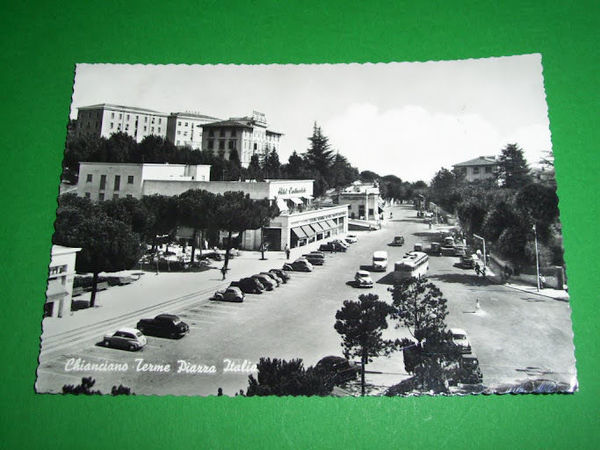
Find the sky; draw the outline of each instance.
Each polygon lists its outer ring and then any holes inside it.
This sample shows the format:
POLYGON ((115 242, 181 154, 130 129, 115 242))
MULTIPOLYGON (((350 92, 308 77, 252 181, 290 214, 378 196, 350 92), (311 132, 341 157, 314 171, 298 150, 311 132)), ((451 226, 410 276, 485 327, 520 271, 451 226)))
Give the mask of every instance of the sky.
POLYGON ((406 181, 430 180, 439 169, 483 155, 498 155, 508 143, 518 143, 530 165, 535 166, 545 152, 552 150, 540 54, 507 57, 415 63, 273 65, 159 65, 77 64, 70 116, 76 119, 78 107, 101 103, 141 107, 168 113, 192 111, 224 119, 249 115, 254 111, 265 112, 269 128, 284 134, 278 155, 283 163, 295 149, 299 153, 306 151, 315 121, 334 149, 342 154, 361 171, 370 170, 382 175, 393 174, 406 181))

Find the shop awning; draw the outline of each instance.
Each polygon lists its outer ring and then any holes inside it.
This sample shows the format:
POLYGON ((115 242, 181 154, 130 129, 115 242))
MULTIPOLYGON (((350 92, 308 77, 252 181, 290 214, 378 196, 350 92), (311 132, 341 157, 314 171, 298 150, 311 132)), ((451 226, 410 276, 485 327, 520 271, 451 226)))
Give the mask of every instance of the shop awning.
POLYGON ((327 228, 322 226, 321 223, 317 222, 314 223, 310 225, 315 229, 315 231, 318 233, 320 233, 326 230, 327 228))
POLYGON ((292 228, 291 231, 300 239, 304 239, 308 237, 308 235, 300 228, 302 227, 295 227, 297 228, 292 228))
POLYGON ((337 224, 332 220, 327 220, 326 222, 330 229, 334 229, 337 228, 337 224))
POLYGON ((307 236, 312 236, 316 233, 315 232, 310 226, 307 225, 299 227, 305 232, 307 236))
POLYGON ((289 209, 285 200, 280 198, 277 198, 276 201, 277 206, 281 212, 290 210, 289 209))
POLYGON ((300 199, 296 198, 290 198, 289 200, 293 202, 294 204, 299 205, 303 204, 303 203, 300 199))

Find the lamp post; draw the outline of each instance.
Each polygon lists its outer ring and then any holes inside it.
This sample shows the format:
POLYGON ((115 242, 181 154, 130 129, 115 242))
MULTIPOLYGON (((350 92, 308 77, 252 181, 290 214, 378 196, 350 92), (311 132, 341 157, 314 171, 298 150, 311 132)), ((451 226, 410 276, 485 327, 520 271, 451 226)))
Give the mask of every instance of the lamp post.
POLYGON ((532 228, 534 232, 535 249, 536 261, 536 280, 537 290, 539 293, 540 289, 540 277, 539 258, 537 236, 537 234, 536 225, 534 224, 532 228))
POLYGON ((483 244, 483 254, 484 260, 483 258, 484 269, 487 265, 487 261, 486 250, 485 239, 482 237, 476 234, 473 234, 473 237, 477 238, 482 240, 483 244))

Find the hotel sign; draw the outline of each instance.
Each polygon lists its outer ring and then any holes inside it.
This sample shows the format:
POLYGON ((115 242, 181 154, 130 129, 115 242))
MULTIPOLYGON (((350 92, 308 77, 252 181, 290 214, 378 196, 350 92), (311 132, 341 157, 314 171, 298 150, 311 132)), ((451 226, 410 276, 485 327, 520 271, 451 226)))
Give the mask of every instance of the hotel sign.
POLYGON ((284 195, 299 194, 306 193, 306 187, 279 187, 278 190, 278 195, 284 195))

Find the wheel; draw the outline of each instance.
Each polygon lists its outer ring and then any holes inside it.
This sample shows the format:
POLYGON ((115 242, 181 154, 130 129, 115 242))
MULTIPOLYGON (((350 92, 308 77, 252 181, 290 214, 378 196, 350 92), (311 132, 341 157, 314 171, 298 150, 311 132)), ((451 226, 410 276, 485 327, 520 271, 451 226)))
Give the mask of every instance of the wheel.
POLYGON ((129 350, 132 351, 133 351, 137 350, 137 346, 133 344, 130 344, 129 346, 129 350))
POLYGON ((110 341, 104 340, 102 343, 103 346, 108 347, 109 347, 110 343, 108 342, 110 341))

